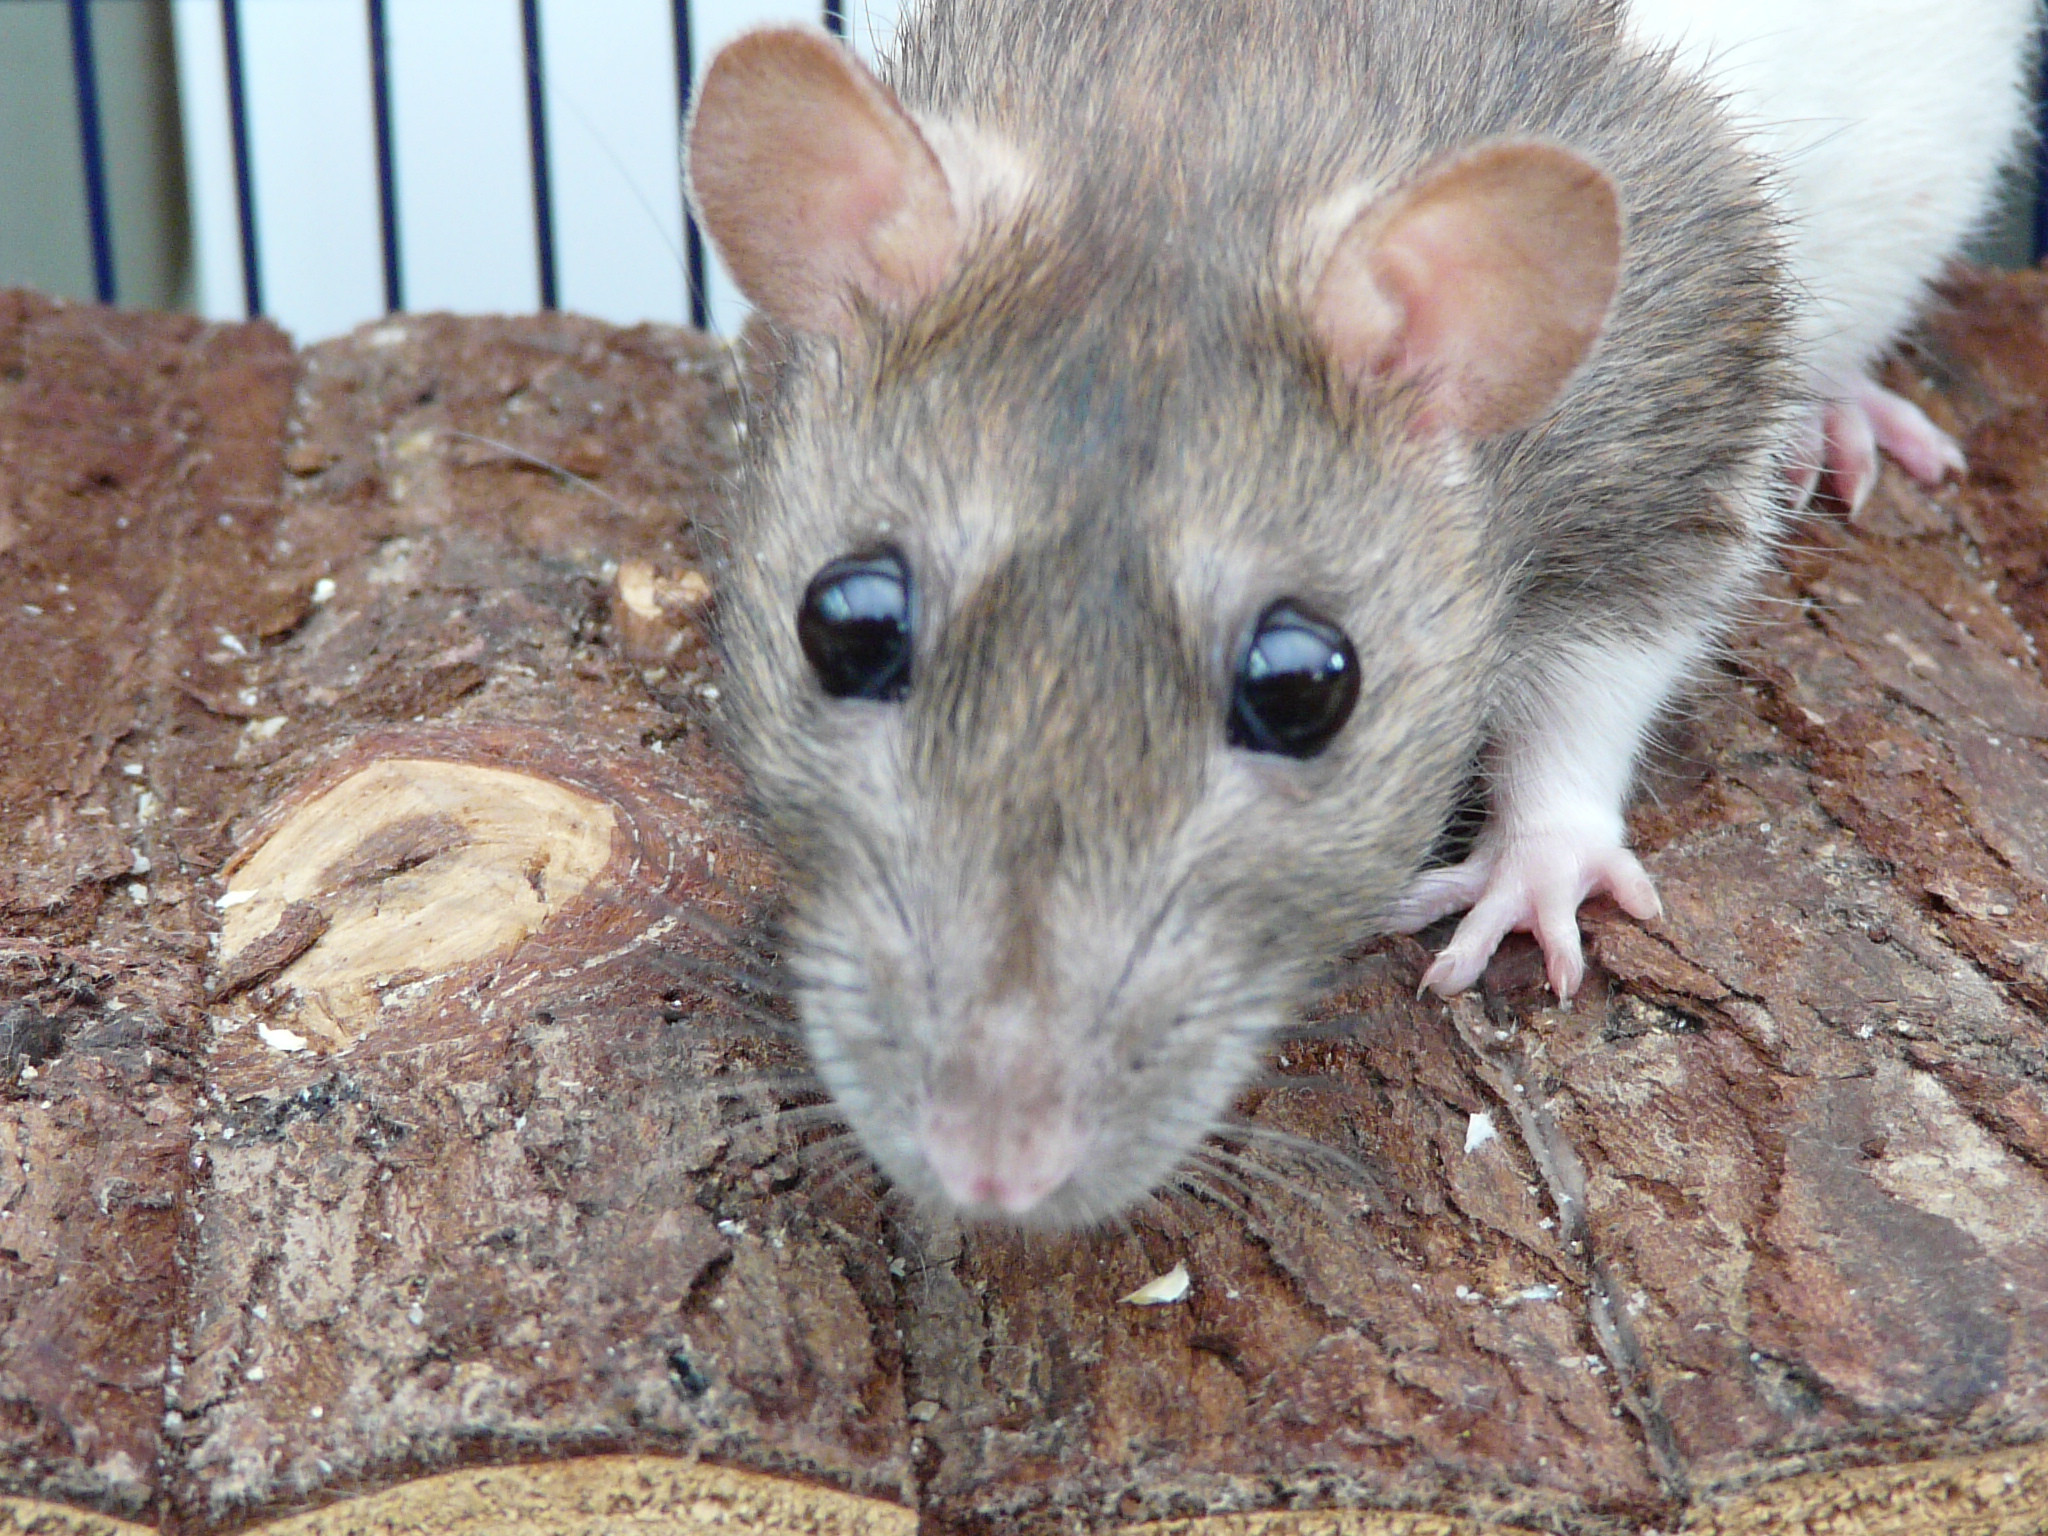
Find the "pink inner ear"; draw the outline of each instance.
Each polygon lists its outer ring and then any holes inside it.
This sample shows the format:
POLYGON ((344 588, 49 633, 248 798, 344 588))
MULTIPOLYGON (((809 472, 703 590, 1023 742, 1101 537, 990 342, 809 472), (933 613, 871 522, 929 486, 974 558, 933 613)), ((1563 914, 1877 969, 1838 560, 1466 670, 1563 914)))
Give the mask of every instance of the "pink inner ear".
POLYGON ((885 308, 908 308, 938 284, 958 251, 959 235, 946 178, 918 129, 889 92, 834 40, 807 30, 783 29, 748 33, 719 54, 705 82, 689 132, 692 197, 715 244, 748 298, 792 329, 851 333, 856 293, 885 308))
POLYGON ((1418 371, 1434 360, 1449 360, 1462 344, 1461 322, 1484 321, 1478 310, 1494 298, 1485 254, 1477 245, 1493 233, 1485 228, 1468 228, 1459 208, 1423 207, 1402 222, 1374 252, 1372 266, 1381 287, 1394 297, 1397 311, 1406 319, 1399 333, 1400 355, 1397 365, 1418 371))
POLYGON ((820 177, 826 205, 836 203, 836 218, 820 210, 821 238, 860 245, 899 211, 905 200, 904 169, 891 144, 878 137, 857 136, 845 143, 837 153, 843 168, 835 180, 820 177))
POLYGON ((1311 302, 1310 320, 1335 359, 1356 380, 1389 373, 1416 382, 1428 397, 1425 419, 1481 436, 1525 426, 1551 405, 1598 337, 1619 278, 1620 217, 1611 183, 1597 168, 1567 151, 1538 143, 1484 145, 1362 213, 1340 239, 1318 282, 1311 302))

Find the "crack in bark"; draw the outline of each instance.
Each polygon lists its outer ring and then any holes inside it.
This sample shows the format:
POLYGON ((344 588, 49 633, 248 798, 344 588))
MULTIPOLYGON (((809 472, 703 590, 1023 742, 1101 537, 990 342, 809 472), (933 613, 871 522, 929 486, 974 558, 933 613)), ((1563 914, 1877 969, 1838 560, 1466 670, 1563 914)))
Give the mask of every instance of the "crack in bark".
POLYGON ((1566 1264, 1577 1258, 1584 1268, 1579 1281, 1587 1297, 1587 1321, 1616 1378, 1624 1405, 1641 1427, 1653 1472, 1673 1500, 1689 1500, 1692 1480, 1678 1451, 1673 1429, 1648 1391, 1643 1358, 1611 1274, 1593 1250, 1587 1224, 1584 1164, 1546 1106, 1529 1092, 1516 1061, 1485 1046, 1487 1020, 1482 1004, 1468 993, 1451 1000, 1447 1008, 1458 1036, 1475 1058, 1482 1078, 1513 1118, 1522 1142, 1535 1162, 1557 1212, 1560 1245, 1566 1264))

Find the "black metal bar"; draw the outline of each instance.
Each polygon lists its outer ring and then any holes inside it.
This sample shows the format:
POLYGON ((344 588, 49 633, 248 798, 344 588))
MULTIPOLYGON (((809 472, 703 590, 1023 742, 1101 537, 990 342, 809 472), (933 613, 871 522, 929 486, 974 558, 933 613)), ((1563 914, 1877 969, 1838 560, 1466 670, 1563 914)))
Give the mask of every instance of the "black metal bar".
POLYGON ((2036 136, 2034 157, 2033 258, 2037 264, 2048 257, 2048 32, 2045 32, 2038 46, 2038 69, 2036 107, 2036 136))
POLYGON ((691 324, 699 330, 708 330, 710 321, 708 309, 706 278, 706 256, 702 232, 694 216, 685 212, 685 250, 688 279, 691 324))
MULTIPOLYGON (((705 255, 702 234, 686 199, 684 209, 685 231, 685 274, 690 321, 699 330, 707 329, 709 321, 706 292, 705 255)), ((693 101, 694 63, 691 11, 689 0, 673 0, 674 33, 680 116, 679 133, 686 130, 693 101)))
POLYGON ((239 0, 221 0, 223 35, 246 315, 253 319, 263 314, 258 240, 239 15, 239 0))
POLYGON ((846 36, 845 0, 823 0, 823 21, 826 29, 834 35, 842 38, 846 36))
POLYGON ((113 303, 117 295, 110 207, 107 186, 95 53, 89 0, 69 0, 68 15, 96 297, 100 303, 113 303))
POLYGON ((551 186, 547 141, 543 63, 537 0, 521 0, 521 14, 526 66, 529 123, 541 308, 548 311, 558 308, 551 186))
POLYGON ((367 0, 371 73, 384 297, 388 313, 404 309, 388 58, 388 38, 385 0, 367 0))

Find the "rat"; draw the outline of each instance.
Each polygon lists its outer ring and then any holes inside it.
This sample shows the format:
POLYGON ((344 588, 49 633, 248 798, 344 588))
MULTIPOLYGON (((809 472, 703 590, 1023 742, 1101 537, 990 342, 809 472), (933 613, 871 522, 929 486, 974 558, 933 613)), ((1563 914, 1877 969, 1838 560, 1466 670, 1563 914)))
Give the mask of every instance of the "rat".
POLYGON ((765 325, 759 395, 720 557, 724 724, 789 876, 788 962, 813 1067, 865 1148, 901 1193, 969 1217, 1062 1228, 1099 1222, 1149 1196, 1220 1122, 1272 1038, 1363 937, 1473 907, 1425 981, 1447 992, 1469 984, 1509 928, 1533 927, 1560 996, 1581 979, 1577 906, 1598 891, 1647 918, 1658 898, 1625 841, 1621 809, 1645 728, 1726 627, 1768 556, 1786 510, 1784 453, 1804 410, 1778 208, 1707 84, 1629 36, 1606 0, 928 1, 910 12, 879 77, 823 32, 771 28, 735 39, 709 67, 687 134, 692 198, 704 227, 765 325), (1488 788, 1487 821, 1463 864, 1420 874, 1476 771, 1488 788))
MULTIPOLYGON (((1877 384, 1870 371, 1925 305, 1930 284, 1982 220, 2000 172, 2025 138, 2032 42, 2039 19, 2037 0, 1973 0, 1963 12, 1902 0, 1850 7, 1833 0, 1630 0, 1623 12, 1625 36, 1701 80, 1721 98, 1735 128, 1766 163, 1772 200, 1784 216, 1788 292, 1794 307, 1794 346, 1804 400, 1786 456, 1786 481, 1795 506, 1822 484, 1854 513, 1876 485, 1881 447, 1916 479, 1931 486, 1965 465, 1960 447, 1913 403, 1877 384)), ((1507 926, 1534 928, 1547 953, 1551 983, 1566 998, 1576 977, 1573 936, 1563 919, 1563 898, 1530 902, 1504 907, 1484 840, 1477 857, 1418 880, 1394 926, 1412 932, 1454 911, 1470 908, 1432 978, 1441 991, 1474 981, 1507 926)), ((1655 893, 1645 881, 1610 890, 1636 916, 1655 913, 1655 893)))
POLYGON ((1931 485, 1965 466, 1960 447, 1914 405, 1876 383, 1869 370, 1925 305, 1929 284, 1974 231, 2026 130, 2032 40, 2039 21, 2038 0, 1971 0, 1959 7, 1900 0, 1848 5, 1835 0, 1630 0, 1626 27, 1639 44, 1669 50, 1680 68, 1696 72, 1724 96, 1738 129, 1773 164, 1776 195, 1787 219, 1799 355, 1809 395, 1794 463, 1801 493, 1824 474, 1838 500, 1859 509, 1876 482, 1880 446, 1917 480, 1931 485))

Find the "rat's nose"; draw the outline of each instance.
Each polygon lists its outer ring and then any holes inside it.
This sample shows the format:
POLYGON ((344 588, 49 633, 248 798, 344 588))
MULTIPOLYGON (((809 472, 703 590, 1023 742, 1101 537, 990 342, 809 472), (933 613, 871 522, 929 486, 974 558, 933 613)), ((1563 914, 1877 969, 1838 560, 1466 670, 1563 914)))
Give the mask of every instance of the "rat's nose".
POLYGON ((1083 1143, 1064 1114, 1029 1123, 1019 1116, 985 1104, 935 1106, 928 1116, 921 1142, 927 1161, 949 1198, 964 1209, 999 1212, 1012 1217, 1024 1216, 1059 1188, 1079 1166, 1083 1143))

